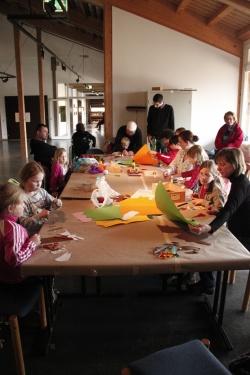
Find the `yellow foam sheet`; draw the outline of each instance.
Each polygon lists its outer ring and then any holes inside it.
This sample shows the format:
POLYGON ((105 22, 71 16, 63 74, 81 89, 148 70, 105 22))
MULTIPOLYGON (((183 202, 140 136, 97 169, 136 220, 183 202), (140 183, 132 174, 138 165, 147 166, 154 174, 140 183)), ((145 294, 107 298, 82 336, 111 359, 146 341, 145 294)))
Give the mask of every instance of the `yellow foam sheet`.
POLYGON ((158 163, 158 161, 152 157, 149 147, 145 144, 140 148, 134 156, 133 160, 137 163, 139 164, 150 165, 157 165, 158 163))
POLYGON ((162 214, 162 213, 157 207, 154 199, 149 199, 145 197, 140 197, 142 198, 129 198, 124 200, 119 203, 120 207, 120 212, 121 210, 122 215, 129 211, 138 211, 139 215, 154 215, 162 214))
POLYGON ((150 220, 147 216, 143 215, 137 215, 132 218, 125 221, 118 219, 113 220, 99 221, 96 222, 97 225, 105 227, 110 227, 116 225, 125 224, 129 224, 135 222, 149 221, 150 220))

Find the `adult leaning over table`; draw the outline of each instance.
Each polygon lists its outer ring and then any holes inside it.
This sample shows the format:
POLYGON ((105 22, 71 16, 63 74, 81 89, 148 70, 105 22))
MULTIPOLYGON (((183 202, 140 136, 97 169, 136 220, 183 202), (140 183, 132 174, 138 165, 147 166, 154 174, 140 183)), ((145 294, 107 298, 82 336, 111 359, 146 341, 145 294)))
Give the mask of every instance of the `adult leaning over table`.
MULTIPOLYGON (((250 215, 250 182, 244 173, 246 169, 243 153, 239 148, 225 148, 217 152, 215 160, 219 172, 223 178, 228 178, 231 183, 231 187, 226 204, 219 212, 214 220, 209 224, 200 224, 196 226, 189 226, 191 232, 199 235, 207 233, 211 234, 221 227, 225 223, 227 223, 228 228, 241 243, 250 251, 250 233, 249 229, 250 215)), ((209 273, 201 273, 201 282, 205 288, 213 288, 215 283, 212 273, 208 272, 209 273)))

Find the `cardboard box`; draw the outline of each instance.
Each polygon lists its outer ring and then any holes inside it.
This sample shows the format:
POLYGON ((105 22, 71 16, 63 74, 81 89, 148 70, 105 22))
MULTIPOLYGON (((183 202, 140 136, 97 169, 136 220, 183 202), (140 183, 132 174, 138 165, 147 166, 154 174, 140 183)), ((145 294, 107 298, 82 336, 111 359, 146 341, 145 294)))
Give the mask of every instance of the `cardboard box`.
MULTIPOLYGON (((184 185, 180 186, 181 185, 174 184, 170 182, 163 182, 163 185, 166 190, 169 194, 171 198, 175 203, 184 202, 185 202, 185 189, 184 185)), ((152 192, 154 195, 157 184, 158 183, 153 183, 152 186, 152 192)))

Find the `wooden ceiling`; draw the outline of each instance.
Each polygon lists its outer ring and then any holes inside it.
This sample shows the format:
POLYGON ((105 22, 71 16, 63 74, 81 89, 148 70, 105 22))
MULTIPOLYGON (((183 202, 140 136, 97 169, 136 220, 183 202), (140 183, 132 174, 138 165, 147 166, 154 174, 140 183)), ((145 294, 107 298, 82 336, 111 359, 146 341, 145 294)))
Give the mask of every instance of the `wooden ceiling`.
POLYGON ((42 4, 42 0, 1 0, 0 11, 16 21, 35 27, 39 27, 45 32, 53 34, 88 47, 103 51, 103 9, 106 3, 113 5, 169 27, 225 50, 237 56, 241 56, 242 50, 242 42, 250 38, 250 1, 246 0, 91 0, 87 1, 79 0, 68 0, 68 12, 60 18, 44 13, 42 4))

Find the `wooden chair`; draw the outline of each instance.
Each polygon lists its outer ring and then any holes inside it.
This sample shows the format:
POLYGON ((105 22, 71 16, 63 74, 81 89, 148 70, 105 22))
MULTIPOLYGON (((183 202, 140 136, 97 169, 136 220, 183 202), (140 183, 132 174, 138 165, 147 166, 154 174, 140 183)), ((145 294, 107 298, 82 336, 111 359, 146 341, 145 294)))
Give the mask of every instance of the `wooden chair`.
MULTIPOLYGON (((248 311, 250 296, 250 270, 248 276, 248 277, 245 290, 243 299, 241 308, 242 312, 244 312, 248 311)), ((236 272, 235 270, 231 270, 229 274, 228 281, 229 284, 234 284, 235 282, 236 272)))
POLYGON ((181 375, 185 374, 200 375, 227 375, 231 374, 206 347, 200 340, 193 340, 181 345, 179 345, 161 350, 147 356, 139 360, 132 362, 129 367, 122 370, 121 375, 181 375))
POLYGON ((0 316, 3 317, 4 321, 8 323, 10 328, 12 342, 15 358, 17 374, 20 375, 25 375, 25 367, 19 328, 18 318, 23 318, 32 310, 35 304, 39 301, 39 308, 41 328, 44 329, 47 327, 47 323, 44 292, 43 288, 39 282, 29 283, 31 284, 23 283, 11 285, 9 284, 0 284, 0 316))

